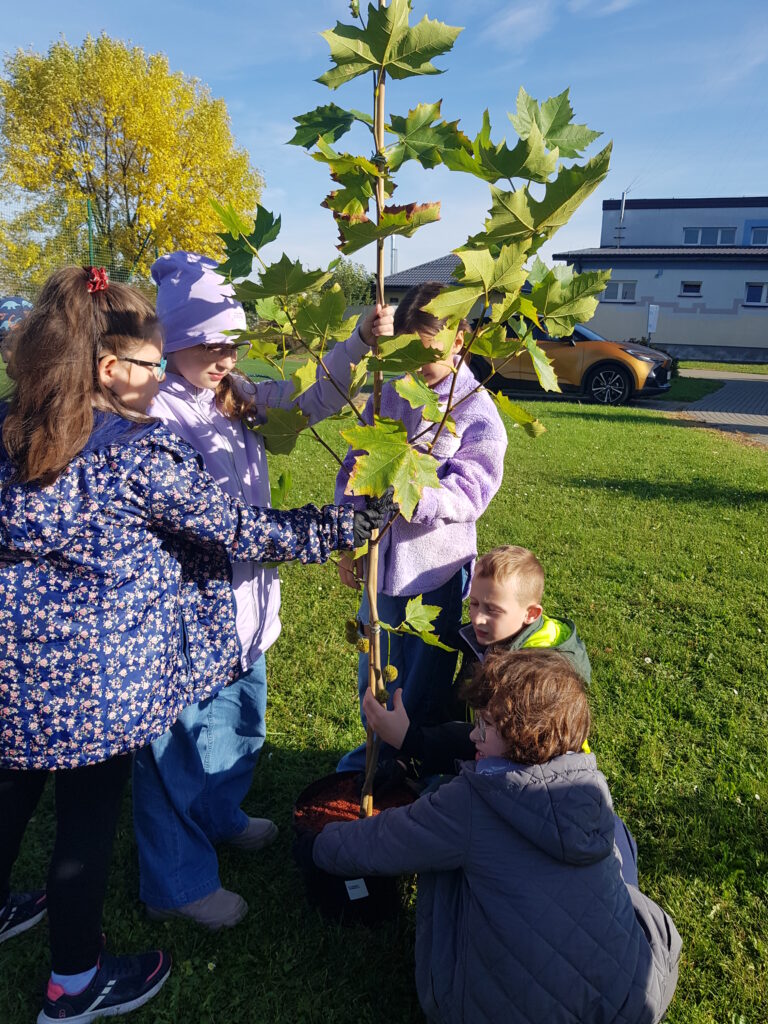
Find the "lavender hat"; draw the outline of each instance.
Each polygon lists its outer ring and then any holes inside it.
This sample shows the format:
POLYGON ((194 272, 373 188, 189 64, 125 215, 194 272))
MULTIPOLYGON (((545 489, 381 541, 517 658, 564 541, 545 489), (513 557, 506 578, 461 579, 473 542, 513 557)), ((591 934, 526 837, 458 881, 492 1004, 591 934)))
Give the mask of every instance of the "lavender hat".
POLYGON ((159 258, 151 267, 151 274, 158 287, 156 309, 165 332, 164 352, 170 353, 203 343, 210 344, 232 343, 234 339, 223 332, 247 328, 243 306, 234 297, 233 290, 215 270, 216 262, 198 254, 179 251, 159 258))

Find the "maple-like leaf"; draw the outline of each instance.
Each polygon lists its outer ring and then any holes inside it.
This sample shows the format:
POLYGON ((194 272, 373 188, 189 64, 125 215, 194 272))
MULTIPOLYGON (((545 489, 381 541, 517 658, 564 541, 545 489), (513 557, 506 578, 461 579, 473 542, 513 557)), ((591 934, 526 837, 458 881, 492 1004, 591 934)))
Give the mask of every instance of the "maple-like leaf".
POLYGON ((455 649, 443 643, 439 638, 434 629, 434 621, 440 613, 441 607, 437 605, 424 605, 422 594, 408 600, 403 621, 396 627, 384 622, 380 623, 381 627, 388 632, 420 637, 422 641, 431 646, 435 646, 447 651, 454 651, 455 649))
POLYGON ((440 115, 441 101, 431 104, 420 104, 409 112, 406 117, 392 115, 387 131, 398 136, 398 141, 387 148, 387 160, 391 171, 397 171, 406 160, 417 160, 425 169, 433 168, 441 162, 446 151, 459 147, 469 141, 458 129, 458 122, 445 122, 435 123, 440 115))
POLYGON ((390 373, 397 374, 409 373, 422 367, 426 364, 437 361, 443 357, 439 350, 426 347, 418 335, 400 335, 392 337, 378 338, 378 356, 372 355, 369 359, 369 370, 385 370, 390 373))
POLYGON ((281 216, 276 217, 262 206, 257 206, 256 220, 247 222, 236 213, 230 203, 226 209, 211 198, 210 203, 219 216, 228 232, 218 234, 225 246, 226 259, 218 265, 217 270, 226 280, 231 281, 248 276, 251 271, 255 252, 276 238, 279 233, 281 225, 281 216))
POLYGON ((387 6, 369 5, 366 27, 337 23, 335 28, 321 33, 329 44, 332 68, 316 80, 332 89, 368 72, 382 70, 395 80, 417 75, 442 73, 430 62, 436 57, 450 50, 461 29, 425 17, 415 26, 409 27, 410 0, 392 0, 387 6))
POLYGON ((371 220, 366 216, 348 218, 340 215, 336 215, 341 241, 337 246, 346 256, 377 240, 396 235, 411 237, 417 229, 440 219, 440 202, 422 204, 393 205, 385 207, 378 222, 371 220))
POLYGON ((468 318, 471 311, 477 302, 484 294, 483 288, 476 285, 444 288, 436 297, 423 307, 425 311, 445 322, 447 326, 457 326, 461 320, 468 318))
POLYGON ((314 359, 310 358, 291 374, 291 379, 295 385, 291 397, 294 401, 312 387, 316 383, 318 364, 314 359))
POLYGON ((573 111, 569 101, 569 89, 555 97, 551 97, 541 105, 521 87, 517 99, 517 114, 508 116, 521 139, 527 139, 535 126, 550 149, 557 147, 562 158, 580 158, 583 150, 602 134, 583 125, 572 124, 573 111))
POLYGON ((318 287, 330 278, 331 274, 322 270, 305 271, 299 261, 292 261, 284 253, 279 261, 268 266, 261 272, 259 282, 245 281, 235 286, 235 293, 240 301, 252 301, 273 296, 286 297, 299 294, 318 287))
POLYGON ((586 164, 561 169, 556 178, 547 184, 542 200, 534 199, 526 186, 514 192, 507 192, 491 186, 493 202, 489 217, 485 223, 485 232, 470 239, 470 244, 484 246, 490 243, 506 244, 525 241, 537 237, 541 239, 549 238, 559 228, 565 224, 579 206, 597 187, 608 173, 611 148, 610 144, 586 164))
POLYGON ((491 127, 487 109, 483 117, 483 124, 480 132, 468 146, 456 147, 446 151, 443 158, 448 169, 469 173, 490 183, 503 179, 521 178, 531 181, 546 182, 556 169, 559 153, 557 149, 548 150, 535 124, 525 139, 520 139, 513 149, 508 148, 504 139, 497 143, 492 142, 490 136, 491 127))
POLYGON ((508 297, 517 295, 528 276, 524 266, 528 257, 527 247, 523 244, 502 246, 496 258, 489 249, 479 249, 461 248, 455 251, 461 261, 462 265, 455 274, 463 285, 482 284, 484 290, 486 303, 490 302, 491 293, 500 293, 508 297))
POLYGON ((547 430, 539 420, 518 404, 511 401, 505 394, 489 391, 490 395, 500 412, 518 426, 522 427, 532 438, 536 438, 547 430))
MULTIPOLYGON (((438 397, 435 391, 427 385, 425 381, 409 374, 394 382, 393 386, 398 394, 415 410, 422 409, 422 417, 426 422, 438 423, 442 420, 445 410, 441 408, 438 397)), ((446 419, 445 428, 455 434, 456 428, 453 420, 450 416, 446 419)))
POLYGON ((351 398, 355 396, 366 381, 368 374, 368 359, 365 358, 355 365, 350 364, 350 378, 348 390, 348 397, 351 398))
POLYGON ((349 488, 354 495, 380 496, 391 485, 394 489, 394 499, 400 507, 400 513, 406 520, 410 520, 424 487, 441 487, 437 474, 437 461, 431 455, 417 451, 409 442, 405 426, 398 420, 376 417, 374 426, 357 426, 342 431, 341 435, 350 446, 363 453, 357 455, 349 480, 349 488))
POLYGON ((524 347, 521 341, 515 336, 509 334, 506 323, 487 324, 479 330, 472 344, 471 351, 473 355, 477 355, 487 359, 502 361, 515 355, 524 347))
POLYGON ((286 468, 275 478, 274 474, 270 476, 270 497, 271 507, 279 509, 285 507, 287 496, 292 486, 292 475, 290 469, 286 468))
POLYGON ((289 408, 270 408, 267 413, 267 418, 265 422, 252 428, 263 435, 266 449, 273 454, 289 454, 294 448, 302 431, 309 425, 309 419, 296 405, 289 408))
POLYGON ((306 113, 292 118, 298 124, 294 135, 287 144, 302 146, 308 150, 317 143, 318 138, 322 137, 326 142, 333 142, 348 132, 356 119, 354 113, 337 106, 334 102, 326 105, 322 105, 306 113))
POLYGON ((528 333, 522 340, 530 356, 536 373, 542 388, 546 391, 560 392, 561 388, 558 383, 552 362, 541 347, 537 343, 532 334, 528 333))
POLYGON ((598 296, 604 289, 610 278, 610 271, 593 271, 576 274, 572 267, 559 265, 549 269, 538 258, 533 269, 536 276, 530 295, 530 300, 540 315, 545 319, 547 331, 553 338, 571 334, 577 324, 586 322, 593 316, 598 304, 598 296), (546 271, 542 276, 540 267, 546 271))
POLYGON ((357 316, 345 319, 346 299, 338 283, 320 294, 316 301, 310 298, 299 300, 295 321, 297 332, 305 342, 319 341, 321 351, 328 347, 330 342, 345 339, 351 334, 357 321, 357 316))

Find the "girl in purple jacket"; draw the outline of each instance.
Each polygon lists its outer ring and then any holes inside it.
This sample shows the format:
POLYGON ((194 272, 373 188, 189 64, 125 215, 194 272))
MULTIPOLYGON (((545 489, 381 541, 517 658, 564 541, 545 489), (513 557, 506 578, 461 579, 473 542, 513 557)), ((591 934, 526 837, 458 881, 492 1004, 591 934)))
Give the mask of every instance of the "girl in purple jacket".
MULTIPOLYGON (((442 608, 434 626, 437 633, 448 638, 460 628, 462 599, 468 594, 472 566, 477 552, 476 523, 501 485, 507 434, 492 400, 463 361, 458 368, 452 399, 455 434, 443 429, 432 451, 438 463, 439 488, 425 488, 410 522, 397 518, 379 543, 379 619, 395 627, 403 621, 408 600, 422 594, 424 603, 442 608)), ((387 655, 399 674, 389 690, 402 687, 402 699, 410 720, 421 727, 453 718, 451 689, 458 653, 427 645, 418 638, 388 634, 387 655)), ((435 338, 445 323, 422 309, 444 289, 440 282, 427 282, 408 291, 397 307, 394 319, 394 334, 418 334, 427 348, 437 347, 435 338)), ((403 421, 410 440, 418 436, 425 448, 433 439, 437 426, 422 419, 422 409, 413 409, 389 381, 383 388, 380 416, 403 421)), ((451 351, 444 358, 425 364, 419 373, 445 405, 453 383, 453 370, 464 342, 464 330, 459 328, 451 351)), ((335 497, 350 500, 349 479, 357 453, 350 448, 337 478, 335 497)), ((363 770, 365 763, 364 745, 343 756, 337 770, 363 770)), ((359 589, 351 555, 345 555, 339 564, 342 582, 359 589)), ((360 701, 368 688, 368 656, 362 653, 357 667, 360 701)), ((365 625, 370 615, 365 593, 357 617, 365 625)), ((373 403, 370 399, 363 414, 366 423, 373 423, 373 403)), ((392 748, 383 747, 382 757, 392 756, 392 748)))
MULTIPOLYGON (((248 791, 264 739, 267 690, 265 653, 279 635, 280 588, 276 570, 255 561, 231 561, 231 581, 235 604, 241 675, 212 698, 186 708, 171 731, 142 752, 134 769, 135 819, 141 874, 141 896, 152 919, 183 917, 213 929, 235 925, 247 912, 246 901, 221 886, 215 844, 222 843, 253 852, 272 842, 278 831, 269 819, 248 817, 240 806, 248 791)), ((244 423, 264 422, 270 409, 298 406, 313 424, 339 411, 349 388, 352 367, 366 355, 376 335, 391 334, 392 319, 389 307, 372 312, 345 343, 333 347, 324 361, 337 386, 331 383, 319 367, 316 385, 294 400, 292 381, 265 381, 254 384, 234 372, 239 348, 229 332, 247 327, 243 308, 217 272, 215 262, 195 254, 178 252, 158 259, 151 271, 158 286, 157 313, 164 327, 168 372, 150 411, 201 454, 207 470, 226 493, 264 507, 271 503, 264 439, 244 423)))

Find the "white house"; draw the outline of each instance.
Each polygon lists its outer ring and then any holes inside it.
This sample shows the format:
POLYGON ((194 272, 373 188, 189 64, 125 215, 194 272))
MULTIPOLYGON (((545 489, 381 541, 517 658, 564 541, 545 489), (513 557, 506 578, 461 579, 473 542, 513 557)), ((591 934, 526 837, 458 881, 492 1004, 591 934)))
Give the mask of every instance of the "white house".
POLYGON ((604 203, 600 247, 554 254, 555 259, 568 261, 577 271, 611 269, 612 277, 589 327, 608 338, 622 340, 647 336, 648 304, 659 305, 658 325, 652 343, 680 358, 752 362, 768 362, 768 197, 608 200, 604 203))

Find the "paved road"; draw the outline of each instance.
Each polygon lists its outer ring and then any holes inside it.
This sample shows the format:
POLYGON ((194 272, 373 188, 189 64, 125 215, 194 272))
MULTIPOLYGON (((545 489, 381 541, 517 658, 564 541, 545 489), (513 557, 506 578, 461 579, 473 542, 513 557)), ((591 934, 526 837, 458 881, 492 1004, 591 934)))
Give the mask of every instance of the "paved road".
POLYGON ((724 386, 719 390, 685 406, 683 411, 686 417, 723 430, 744 432, 753 436, 756 440, 768 445, 768 376, 722 373, 715 371, 703 371, 687 370, 684 375, 691 376, 703 374, 725 380, 724 386))

